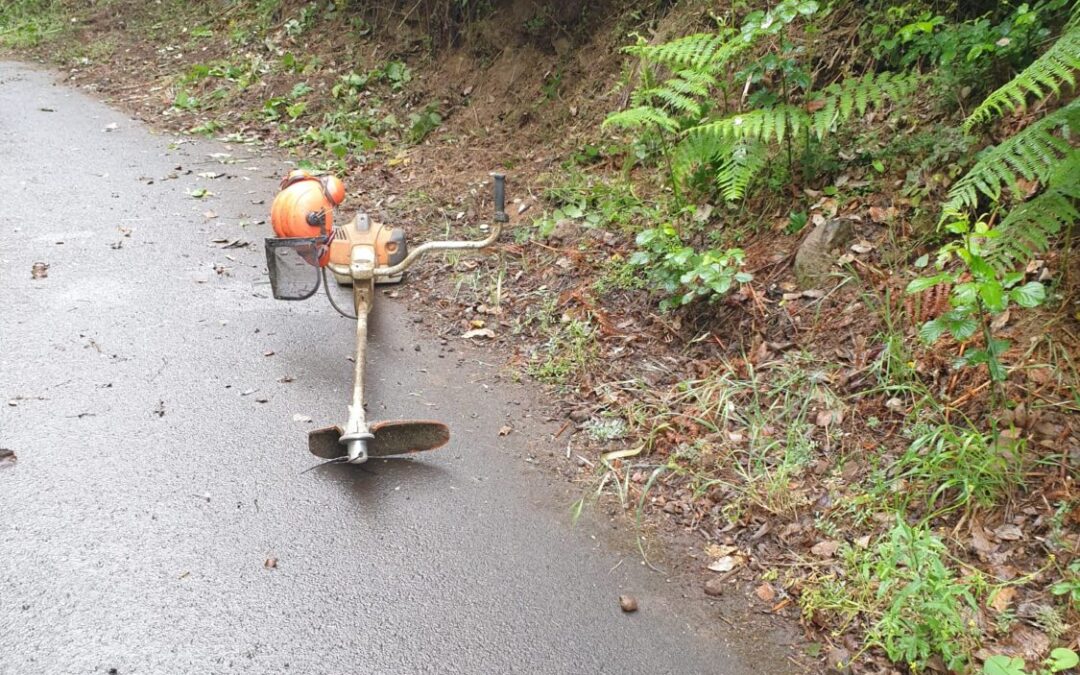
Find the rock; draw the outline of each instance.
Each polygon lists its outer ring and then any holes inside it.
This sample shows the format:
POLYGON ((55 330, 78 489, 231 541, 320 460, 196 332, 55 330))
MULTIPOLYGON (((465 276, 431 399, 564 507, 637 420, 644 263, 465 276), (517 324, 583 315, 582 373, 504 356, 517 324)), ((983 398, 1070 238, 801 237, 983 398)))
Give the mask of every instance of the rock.
POLYGON ((575 409, 569 413, 569 418, 576 423, 583 423, 591 417, 591 412, 587 409, 580 408, 582 409, 575 409))
POLYGON ((828 220, 814 228, 799 247, 795 257, 794 268, 797 281, 802 288, 813 288, 826 286, 829 282, 835 261, 843 252, 854 235, 851 220, 839 218, 828 220))
POLYGON ((620 607, 623 612, 630 613, 638 611, 638 602, 633 596, 625 595, 621 595, 619 598, 620 607))
POLYGON ((725 586, 723 577, 716 577, 707 581, 704 586, 704 591, 706 595, 717 597, 722 596, 725 590, 725 586))
POLYGON ((826 672, 832 675, 846 675, 851 672, 851 655, 847 650, 839 646, 831 646, 826 656, 827 668, 826 672))
POLYGON ((564 242, 573 239, 579 236, 581 231, 580 225, 575 221, 571 219, 562 219, 557 221, 553 229, 548 238, 555 241, 564 242))

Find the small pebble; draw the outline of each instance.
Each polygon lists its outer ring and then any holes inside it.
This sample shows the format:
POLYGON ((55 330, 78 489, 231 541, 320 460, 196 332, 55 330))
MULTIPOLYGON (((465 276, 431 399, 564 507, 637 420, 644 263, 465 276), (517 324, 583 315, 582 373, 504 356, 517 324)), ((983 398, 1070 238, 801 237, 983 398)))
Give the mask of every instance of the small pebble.
POLYGON ((621 595, 619 598, 620 609, 621 608, 623 612, 630 613, 638 611, 638 602, 633 596, 621 595))

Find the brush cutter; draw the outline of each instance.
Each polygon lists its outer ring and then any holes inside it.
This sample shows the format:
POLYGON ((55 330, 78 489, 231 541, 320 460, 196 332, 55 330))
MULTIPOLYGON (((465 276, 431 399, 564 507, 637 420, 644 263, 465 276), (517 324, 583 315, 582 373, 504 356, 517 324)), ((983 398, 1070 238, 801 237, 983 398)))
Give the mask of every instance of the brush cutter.
POLYGON ((342 314, 356 320, 356 344, 353 388, 348 420, 343 428, 337 425, 309 432, 309 451, 323 459, 360 465, 370 457, 391 456, 433 449, 449 441, 449 428, 443 423, 426 420, 403 420, 368 423, 364 407, 364 379, 368 316, 373 306, 375 284, 400 283, 406 270, 425 254, 438 251, 483 249, 495 243, 507 218, 505 207, 505 176, 493 173, 495 214, 488 237, 474 241, 429 241, 409 252, 403 229, 372 222, 365 213, 358 213, 351 222, 341 227, 333 227, 333 210, 344 198, 344 188, 338 179, 328 176, 319 177, 303 171, 294 171, 285 178, 272 207, 271 219, 276 237, 265 239, 268 269, 274 297, 281 300, 302 300, 312 297, 322 284, 332 305, 342 314), (327 269, 341 285, 352 285, 354 315, 340 309, 329 289, 327 269))

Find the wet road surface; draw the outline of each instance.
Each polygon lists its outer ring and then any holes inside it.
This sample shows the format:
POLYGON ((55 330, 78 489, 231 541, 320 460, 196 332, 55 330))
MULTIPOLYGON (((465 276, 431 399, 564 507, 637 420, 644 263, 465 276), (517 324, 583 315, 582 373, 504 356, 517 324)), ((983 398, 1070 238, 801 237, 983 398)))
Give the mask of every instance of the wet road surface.
POLYGON ((447 421, 455 434, 449 446, 416 459, 372 462, 368 472, 340 466, 301 474, 315 462, 305 449, 308 429, 344 421, 351 373, 352 323, 335 315, 321 296, 298 304, 271 300, 261 245, 269 204, 286 164, 254 148, 160 135, 80 93, 55 84, 49 73, 0 62, 0 445, 18 455, 0 474, 0 673, 773 673, 791 670, 779 649, 771 650, 709 618, 703 602, 683 599, 670 583, 588 527, 572 527, 567 513, 575 493, 524 459, 555 449, 528 416, 527 393, 497 381, 481 350, 464 345, 440 358, 438 344, 421 336, 400 302, 380 295, 373 328, 368 395, 371 420, 418 417, 447 421), (626 616, 617 605, 620 592, 638 597, 642 611, 626 616), (47 278, 31 279, 35 262, 48 263, 47 278), (503 438, 497 432, 508 421, 519 430, 503 438))

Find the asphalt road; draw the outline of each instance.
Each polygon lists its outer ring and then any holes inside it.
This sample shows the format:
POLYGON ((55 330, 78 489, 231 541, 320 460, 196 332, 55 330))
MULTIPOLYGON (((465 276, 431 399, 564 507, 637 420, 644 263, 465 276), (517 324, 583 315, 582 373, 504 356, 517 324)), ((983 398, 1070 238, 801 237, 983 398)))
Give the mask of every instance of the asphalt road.
POLYGON ((345 421, 353 324, 333 314, 322 298, 288 304, 270 299, 261 245, 269 203, 286 163, 248 146, 162 136, 34 69, 0 61, 0 446, 15 451, 17 462, 0 466, 0 673, 751 673, 785 673, 792 665, 760 637, 717 621, 703 600, 689 599, 593 525, 572 527, 567 514, 572 492, 526 458, 556 449, 530 416, 529 391, 502 384, 478 348, 462 345, 449 354, 419 333, 401 302, 380 296, 370 354, 369 418, 427 417, 447 421, 455 434, 450 446, 411 460, 371 462, 369 472, 340 466, 301 473, 315 462, 305 449, 307 429, 345 421), (638 597, 640 612, 623 615, 616 599, 624 592, 638 597), (48 263, 47 278, 31 279, 35 262, 48 263), (518 430, 504 438, 497 431, 508 421, 518 430))

